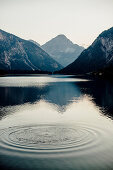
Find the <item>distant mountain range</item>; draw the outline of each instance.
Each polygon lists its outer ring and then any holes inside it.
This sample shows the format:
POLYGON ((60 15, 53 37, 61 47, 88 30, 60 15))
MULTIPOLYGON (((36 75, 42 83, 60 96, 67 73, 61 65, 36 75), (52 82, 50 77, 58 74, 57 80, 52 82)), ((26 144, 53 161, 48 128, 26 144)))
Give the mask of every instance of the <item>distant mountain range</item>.
POLYGON ((37 45, 33 42, 28 41, 20 38, 12 34, 6 32, 2 30, 0 30, 0 70, 36 70, 49 71, 53 72, 54 71, 59 70, 63 68, 58 62, 53 59, 43 50, 37 45))
POLYGON ((85 48, 76 44, 73 44, 66 36, 61 34, 61 35, 56 36, 56 37, 51 40, 47 42, 43 45, 40 47, 43 49, 54 59, 58 62, 63 66, 65 67, 66 66, 73 62, 80 54, 84 49, 85 48))
POLYGON ((92 72, 99 71, 97 70, 103 69, 112 70, 111 67, 112 67, 113 67, 113 27, 101 33, 97 38, 92 44, 90 47, 83 51, 79 57, 71 64, 66 67, 59 72, 59 73, 68 74, 82 74, 92 72), (110 67, 110 69, 108 69, 109 67, 110 67))
POLYGON ((25 40, 18 37, 12 34, 6 32, 2 30, 0 30, 0 70, 10 70, 10 71, 14 70, 18 71, 19 69, 23 74, 23 70, 24 70, 28 71, 25 73, 29 73, 29 71, 34 71, 38 73, 42 71, 45 73, 44 71, 52 72, 56 71, 56 73, 65 74, 80 74, 89 73, 94 72, 92 73, 100 74, 100 69, 102 74, 105 74, 112 73, 113 76, 113 27, 101 33, 97 38, 92 44, 91 46, 84 50, 84 48, 74 44, 68 39, 63 35, 59 35, 41 46, 36 42, 32 40, 25 40), (72 61, 72 63, 67 66, 64 68, 62 68, 66 65, 72 61), (78 58, 77 59, 77 54, 80 54, 78 58), (80 52, 83 51, 82 53, 80 52))

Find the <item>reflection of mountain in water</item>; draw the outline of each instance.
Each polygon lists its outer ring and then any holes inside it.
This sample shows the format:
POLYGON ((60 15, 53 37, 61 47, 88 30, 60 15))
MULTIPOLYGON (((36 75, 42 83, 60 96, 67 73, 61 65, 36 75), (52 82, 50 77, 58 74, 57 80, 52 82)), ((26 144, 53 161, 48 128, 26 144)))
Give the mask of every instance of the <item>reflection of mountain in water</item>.
POLYGON ((53 84, 50 87, 50 89, 48 93, 47 94, 46 96, 45 94, 45 100, 47 100, 49 102, 58 106, 58 110, 62 112, 66 110, 66 106, 70 104, 71 102, 72 104, 72 100, 75 99, 77 100, 81 95, 80 89, 77 86, 77 85, 72 82, 57 82, 53 84))
POLYGON ((58 110, 62 112, 66 110, 66 106, 70 103, 71 103, 73 99, 80 97, 81 94, 79 88, 72 82, 53 82, 55 83, 51 83, 45 86, 31 87, 0 87, 0 92, 1 96, 0 101, 0 106, 9 106, 20 105, 26 103, 32 103, 37 102, 41 100, 45 100, 47 102, 57 105, 58 110))
MULTIPOLYGON (((39 100, 44 100, 47 102, 51 103, 57 107, 58 111, 62 112, 66 111, 67 106, 74 101, 75 101, 79 100, 82 95, 87 94, 91 96, 92 96, 93 100, 103 111, 104 114, 108 114, 113 117, 113 83, 106 81, 91 81, 71 82, 67 81, 69 82, 64 81, 66 82, 52 82, 47 84, 43 86, 31 87, 0 87, 0 107, 19 105, 23 105, 25 103, 32 103, 41 101, 39 100)), ((1 113, 2 115, 2 111, 0 111, 1 113)))
POLYGON ((93 101, 100 107, 104 114, 106 114, 112 117, 113 117, 113 82, 107 81, 90 81, 86 82, 80 82, 76 84, 80 87, 82 93, 85 94, 87 94, 93 97, 93 101))

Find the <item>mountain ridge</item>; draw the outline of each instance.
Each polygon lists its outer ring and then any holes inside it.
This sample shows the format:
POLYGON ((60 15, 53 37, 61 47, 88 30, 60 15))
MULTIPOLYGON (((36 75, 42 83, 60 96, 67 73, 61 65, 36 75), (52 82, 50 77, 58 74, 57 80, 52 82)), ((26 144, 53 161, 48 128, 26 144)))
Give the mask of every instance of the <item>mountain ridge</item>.
POLYGON ((30 40, 25 40, 14 35, 6 32, 2 30, 0 30, 0 69, 7 70, 36 70, 49 71, 53 72, 54 71, 62 68, 62 66, 48 55, 46 52, 35 44, 29 41, 30 40))
POLYGON ((60 71, 59 72, 59 73, 72 74, 82 74, 90 72, 97 71, 100 69, 107 67, 105 66, 113 65, 113 27, 109 29, 102 32, 88 48, 83 51, 75 61, 60 71))
POLYGON ((27 40, 29 41, 37 45, 37 46, 41 47, 41 45, 37 42, 31 39, 27 40))
POLYGON ((66 66, 75 60, 78 56, 84 49, 85 48, 76 44, 72 44, 74 43, 68 39, 64 34, 59 34, 61 35, 58 35, 47 42, 43 45, 41 46, 42 48, 43 49, 54 59, 58 62, 65 67, 66 66))

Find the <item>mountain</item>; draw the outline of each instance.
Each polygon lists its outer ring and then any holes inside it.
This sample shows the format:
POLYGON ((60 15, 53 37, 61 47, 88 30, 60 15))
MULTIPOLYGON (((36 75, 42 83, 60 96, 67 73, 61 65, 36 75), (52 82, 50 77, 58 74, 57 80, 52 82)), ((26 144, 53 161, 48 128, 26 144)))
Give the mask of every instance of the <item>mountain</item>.
POLYGON ((40 47, 40 44, 35 41, 30 39, 29 41, 40 47))
POLYGON ((66 66, 74 61, 80 54, 84 49, 84 48, 76 44, 73 44, 66 36, 61 34, 62 35, 59 35, 46 43, 45 44, 41 46, 49 55, 63 66, 65 67, 66 66))
POLYGON ((35 44, 31 42, 20 38, 14 35, 1 30, 0 31, 0 70, 35 70, 50 71, 54 72, 53 71, 61 69, 62 67, 60 64, 53 59, 43 50, 35 44))
POLYGON ((79 57, 71 64, 66 67, 59 72, 59 73, 68 74, 81 74, 91 72, 98 71, 100 69, 111 67, 113 66, 113 27, 101 33, 97 38, 92 44, 90 47, 83 51, 79 57))

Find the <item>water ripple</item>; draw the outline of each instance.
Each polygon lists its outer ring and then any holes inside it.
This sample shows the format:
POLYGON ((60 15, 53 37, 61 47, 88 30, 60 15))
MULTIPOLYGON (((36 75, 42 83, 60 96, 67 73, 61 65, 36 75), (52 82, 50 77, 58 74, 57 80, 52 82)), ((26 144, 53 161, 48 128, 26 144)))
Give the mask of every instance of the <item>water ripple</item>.
POLYGON ((25 126, 21 126, 9 128, 4 130, 0 131, 0 147, 4 150, 16 152, 27 153, 37 154, 61 153, 72 152, 76 152, 76 154, 82 154, 92 150, 94 151, 97 146, 101 145, 100 137, 104 136, 105 131, 102 131, 102 129, 94 128, 96 127, 91 127, 87 125, 81 124, 77 124, 73 126, 55 125, 45 125, 25 126))

